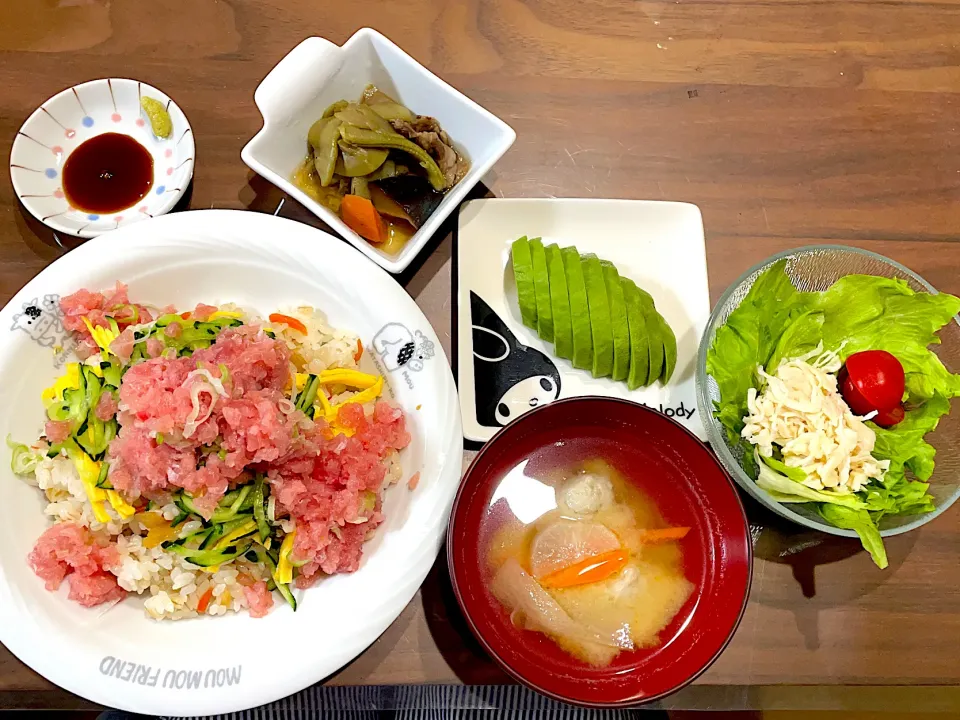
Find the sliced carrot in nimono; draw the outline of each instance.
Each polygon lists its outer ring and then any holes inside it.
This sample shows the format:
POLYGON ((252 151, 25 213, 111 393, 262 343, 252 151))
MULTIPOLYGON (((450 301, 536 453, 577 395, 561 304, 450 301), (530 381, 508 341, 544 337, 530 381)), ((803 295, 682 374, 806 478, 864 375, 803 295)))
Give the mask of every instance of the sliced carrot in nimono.
POLYGON ((383 243, 387 238, 386 226, 381 216, 370 200, 353 194, 344 197, 341 203, 340 213, 344 223, 362 237, 374 243, 383 243))
POLYGON ((629 552, 623 547, 585 559, 575 564, 554 572, 540 579, 540 584, 546 588, 563 588, 601 581, 622 570, 629 558, 629 552))

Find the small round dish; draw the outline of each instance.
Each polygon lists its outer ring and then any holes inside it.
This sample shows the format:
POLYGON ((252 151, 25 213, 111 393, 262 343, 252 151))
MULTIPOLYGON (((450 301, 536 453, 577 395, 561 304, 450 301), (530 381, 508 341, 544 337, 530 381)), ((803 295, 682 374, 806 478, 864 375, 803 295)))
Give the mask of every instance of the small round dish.
POLYGON ((195 145, 192 131, 184 113, 168 96, 148 84, 129 79, 111 78, 90 81, 62 91, 45 102, 26 120, 14 139, 10 159, 11 180, 17 196, 32 215, 55 231, 83 238, 88 238, 170 211, 184 194, 193 176, 195 157, 195 145), (107 132, 124 134, 133 137, 153 157, 153 179, 150 188, 141 200, 124 209, 109 213, 91 213, 72 207, 64 192, 62 177, 63 167, 71 152, 86 140, 107 132), (174 129, 168 138, 156 138, 141 108, 142 97, 155 98, 167 108, 174 129))
MULTIPOLYGON (((757 278, 775 263, 786 259, 786 272, 795 286, 803 291, 824 291, 846 275, 863 274, 903 280, 915 292, 937 293, 935 288, 912 270, 882 255, 854 247, 830 245, 812 245, 781 252, 750 268, 727 289, 715 306, 701 341, 696 369, 698 404, 710 444, 725 469, 741 488, 760 503, 782 517, 800 525, 833 535, 858 538, 856 531, 833 526, 804 504, 784 504, 774 499, 757 485, 755 479, 742 468, 743 451, 740 446, 730 442, 724 428, 713 414, 714 403, 720 400, 717 382, 707 371, 707 354, 719 329, 724 326, 731 314, 746 297, 757 278)), ((960 499, 960 445, 956 441, 960 421, 953 412, 945 417, 927 440, 936 448, 936 468, 930 482, 929 492, 934 497, 935 510, 922 515, 886 515, 879 523, 880 536, 887 537, 911 531, 933 520, 960 499)), ((938 333, 941 343, 936 353, 951 372, 960 371, 960 318, 955 318, 938 333)))
POLYGON ((707 448, 682 425, 642 405, 610 398, 586 397, 560 401, 534 409, 500 431, 477 455, 460 485, 447 534, 448 561, 455 595, 470 627, 492 657, 505 671, 530 688, 561 701, 589 707, 623 707, 654 701, 680 689, 704 672, 725 648, 741 621, 749 592, 752 570, 752 546, 744 511, 733 483, 707 448), (595 667, 573 658, 544 634, 515 627, 509 613, 491 593, 485 558, 503 504, 502 481, 522 462, 589 446, 598 450, 629 480, 648 493, 669 525, 685 525, 693 528, 681 542, 684 575, 696 588, 667 627, 659 633, 659 646, 621 652, 608 667, 595 667))

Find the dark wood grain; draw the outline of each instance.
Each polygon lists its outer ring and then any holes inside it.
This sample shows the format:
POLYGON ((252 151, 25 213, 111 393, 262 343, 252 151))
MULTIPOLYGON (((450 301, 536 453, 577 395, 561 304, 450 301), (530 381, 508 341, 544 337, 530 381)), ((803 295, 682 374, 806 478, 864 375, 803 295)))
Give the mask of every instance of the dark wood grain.
MULTIPOLYGON (((239 150, 261 125, 251 94, 268 69, 304 37, 317 33, 340 43, 362 25, 376 26, 434 71, 511 124, 519 134, 516 144, 485 183, 491 194, 504 197, 611 197, 685 200, 701 206, 706 230, 712 299, 749 266, 780 249, 820 242, 853 244, 888 255, 915 269, 940 289, 960 294, 960 131, 960 2, 903 0, 596 0, 431 0, 330 2, 249 0, 82 0, 73 3, 33 0, 0 3, 0 154, 7 157, 16 128, 41 101, 73 83, 110 75, 133 76, 168 91, 188 114, 196 134, 198 156, 191 208, 231 207, 274 213, 283 195, 242 166, 239 150)), ((751 602, 735 640, 707 674, 670 702, 686 707, 894 707, 905 697, 913 707, 955 707, 960 676, 955 650, 960 627, 960 512, 947 513, 920 531, 888 540, 891 568, 879 573, 856 545, 786 527, 750 505, 760 533, 751 602), (938 686, 926 695, 903 687, 938 686)), ((330 680, 335 683, 502 682, 504 677, 481 652, 458 615, 441 559, 413 603, 368 651, 330 680)), ((64 250, 17 205, 8 176, 0 179, 0 302, 6 299, 64 250)), ((431 253, 402 278, 450 351, 452 242, 449 223, 431 244, 431 253)), ((51 686, 0 648, 0 707, 86 707, 85 702, 51 686)), ((317 224, 303 209, 287 199, 280 214, 317 224)))

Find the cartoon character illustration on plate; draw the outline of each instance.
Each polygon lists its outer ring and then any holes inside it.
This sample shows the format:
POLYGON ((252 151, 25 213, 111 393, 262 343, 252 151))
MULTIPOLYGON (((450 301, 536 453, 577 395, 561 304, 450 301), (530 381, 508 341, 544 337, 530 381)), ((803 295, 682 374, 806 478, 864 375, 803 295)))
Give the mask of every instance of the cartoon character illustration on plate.
POLYGON ((561 384, 559 371, 551 360, 539 350, 521 344, 497 314, 475 292, 470 292, 474 367, 474 385, 477 422, 482 426, 496 429, 535 407, 552 402, 559 397, 561 384))
POLYGON ((59 295, 45 295, 41 302, 38 297, 22 305, 22 312, 14 314, 12 330, 21 330, 25 332, 36 342, 43 347, 53 347, 60 344, 65 332, 59 307, 59 295))
POLYGON ((374 349, 381 359, 387 371, 392 372, 400 368, 411 371, 419 371, 423 369, 425 360, 434 357, 434 343, 428 339, 419 330, 412 333, 407 327, 399 323, 388 323, 376 335, 373 340, 374 349))

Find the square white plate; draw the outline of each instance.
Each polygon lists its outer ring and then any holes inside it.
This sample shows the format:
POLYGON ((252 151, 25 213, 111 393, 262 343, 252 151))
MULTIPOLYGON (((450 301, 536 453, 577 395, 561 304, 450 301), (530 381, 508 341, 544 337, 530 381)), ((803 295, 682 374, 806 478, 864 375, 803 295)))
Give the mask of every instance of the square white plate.
POLYGON ((560 398, 591 395, 622 398, 645 404, 679 421, 703 440, 706 436, 696 403, 695 372, 698 345, 708 320, 710 309, 702 217, 696 205, 675 202, 577 199, 494 199, 469 201, 459 214, 457 245, 458 311, 458 381, 465 438, 485 443, 503 425, 533 407, 560 398), (653 296, 657 308, 675 332, 679 349, 675 373, 666 388, 659 383, 630 392, 625 383, 593 378, 589 371, 575 369, 569 361, 554 356, 552 344, 543 341, 521 322, 510 260, 511 242, 524 235, 563 247, 571 246, 614 263, 622 276, 630 278, 653 296))
POLYGON ((272 69, 255 91, 254 100, 263 117, 263 127, 241 152, 243 163, 304 205, 357 249, 390 273, 402 272, 472 188, 512 145, 516 136, 512 128, 426 69, 383 35, 371 29, 363 27, 340 47, 320 37, 310 37, 299 44, 272 69), (448 192, 436 210, 397 255, 388 255, 356 234, 335 214, 293 185, 291 175, 307 154, 307 131, 331 103, 341 100, 357 101, 366 86, 372 83, 418 114, 435 117, 471 165, 468 174, 448 192))

